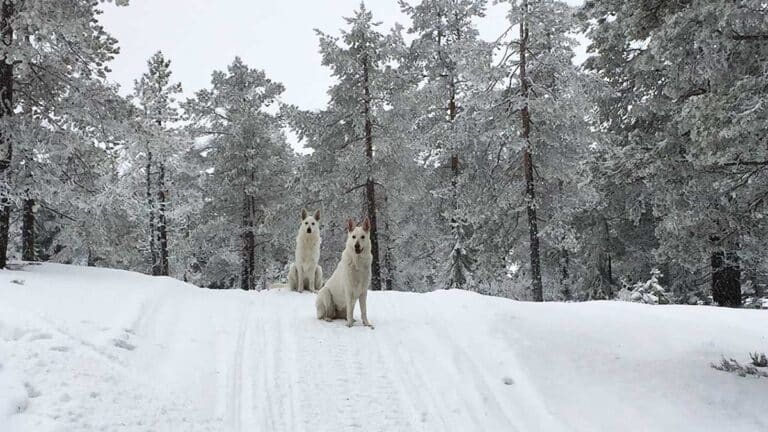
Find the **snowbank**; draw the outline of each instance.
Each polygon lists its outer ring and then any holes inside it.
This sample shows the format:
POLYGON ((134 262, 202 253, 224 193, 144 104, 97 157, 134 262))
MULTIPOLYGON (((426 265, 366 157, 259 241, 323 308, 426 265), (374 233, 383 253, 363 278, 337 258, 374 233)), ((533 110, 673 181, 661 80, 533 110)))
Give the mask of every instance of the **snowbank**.
POLYGON ((768 312, 689 306, 656 306, 619 302, 529 304, 456 291, 419 294, 388 292, 369 295, 369 315, 377 330, 318 321, 314 317, 313 296, 274 290, 260 293, 204 290, 167 278, 153 278, 129 272, 48 264, 0 272, 0 431, 340 431, 349 430, 382 431, 699 431, 703 430, 768 431, 768 379, 743 378, 710 368, 723 355, 745 360, 749 351, 768 350, 768 312))

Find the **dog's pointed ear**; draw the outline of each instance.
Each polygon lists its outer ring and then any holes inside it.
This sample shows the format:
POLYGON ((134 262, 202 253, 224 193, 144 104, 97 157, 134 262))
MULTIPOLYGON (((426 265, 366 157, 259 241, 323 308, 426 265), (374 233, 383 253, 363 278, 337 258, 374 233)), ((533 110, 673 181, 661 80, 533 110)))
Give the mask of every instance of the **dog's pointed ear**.
POLYGON ((366 217, 363 222, 363 226, 362 224, 363 229, 365 232, 369 232, 371 227, 369 218, 367 217, 366 217))
POLYGON ((355 227, 354 222, 352 219, 347 219, 347 226, 348 232, 352 232, 353 231, 355 227))
POLYGON ((307 211, 306 209, 302 209, 301 214, 301 220, 302 220, 306 219, 307 215, 307 211))
POLYGON ((320 211, 319 209, 315 211, 314 218, 317 221, 321 220, 320 219, 320 211))

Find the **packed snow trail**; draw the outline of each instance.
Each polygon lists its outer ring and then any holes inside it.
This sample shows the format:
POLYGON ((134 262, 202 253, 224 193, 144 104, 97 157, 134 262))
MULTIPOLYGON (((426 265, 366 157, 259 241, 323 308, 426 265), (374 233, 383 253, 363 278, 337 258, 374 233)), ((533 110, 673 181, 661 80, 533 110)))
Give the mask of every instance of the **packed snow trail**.
POLYGON ((722 355, 743 358, 749 350, 768 350, 768 315, 765 311, 729 310, 709 307, 651 306, 614 302, 574 304, 536 304, 516 302, 457 291, 422 294, 370 292, 369 312, 375 331, 359 325, 348 329, 343 321, 328 323, 314 319, 314 296, 276 290, 257 292, 203 290, 169 278, 155 278, 122 271, 47 264, 0 272, 0 431, 469 431, 699 431, 703 430, 768 431, 768 379, 741 378, 708 367, 722 355))

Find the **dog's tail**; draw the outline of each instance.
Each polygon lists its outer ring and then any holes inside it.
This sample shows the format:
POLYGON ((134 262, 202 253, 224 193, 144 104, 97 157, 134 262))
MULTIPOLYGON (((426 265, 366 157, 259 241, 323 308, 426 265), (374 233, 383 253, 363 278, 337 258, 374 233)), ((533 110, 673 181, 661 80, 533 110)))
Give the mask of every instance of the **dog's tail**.
POLYGON ((291 263, 289 267, 288 275, 287 280, 287 290, 294 291, 298 291, 299 284, 297 271, 295 263, 291 263))
POLYGON ((315 269, 315 288, 316 290, 320 290, 323 286, 324 284, 323 271, 322 267, 318 264, 315 269))
POLYGON ((287 283, 277 282, 273 282, 270 286, 269 288, 272 289, 289 290, 289 287, 287 283))

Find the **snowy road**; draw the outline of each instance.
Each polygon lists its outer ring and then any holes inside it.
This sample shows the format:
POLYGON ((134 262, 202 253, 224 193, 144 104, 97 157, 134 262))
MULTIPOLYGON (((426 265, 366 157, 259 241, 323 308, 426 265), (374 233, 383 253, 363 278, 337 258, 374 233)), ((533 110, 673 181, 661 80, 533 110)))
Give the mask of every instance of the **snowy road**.
POLYGON ((768 350, 768 312, 709 308, 649 306, 614 302, 575 304, 528 304, 453 291, 428 294, 371 293, 369 314, 377 330, 318 321, 313 316, 314 295, 278 291, 258 292, 202 290, 168 278, 152 278, 128 272, 50 265, 0 273, 0 431, 523 431, 699 431, 703 430, 768 431, 768 379, 747 379, 715 371, 708 366, 722 354, 743 358, 749 350, 768 350))

